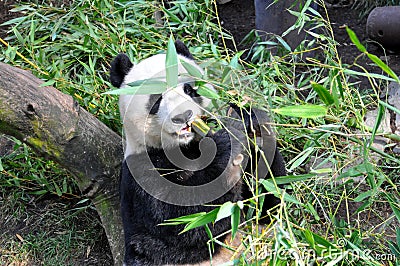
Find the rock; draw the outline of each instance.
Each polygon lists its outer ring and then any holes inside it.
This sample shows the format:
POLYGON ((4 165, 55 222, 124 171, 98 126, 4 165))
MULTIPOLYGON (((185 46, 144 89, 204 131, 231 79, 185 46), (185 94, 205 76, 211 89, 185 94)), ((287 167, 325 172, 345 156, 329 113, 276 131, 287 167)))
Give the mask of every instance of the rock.
POLYGON ((399 146, 395 146, 393 149, 393 153, 398 154, 400 154, 400 147, 399 146))
MULTIPOLYGON (((400 84, 394 81, 389 84, 388 92, 388 103, 392 105, 394 107, 400 110, 400 84)), ((399 113, 395 113, 395 134, 400 135, 400 115, 399 113)))
MULTIPOLYGON (((390 114, 387 109, 385 109, 385 113, 382 121, 378 129, 378 131, 380 131, 384 133, 391 133, 390 118, 390 114)), ((371 146, 383 152, 386 146, 389 142, 389 139, 386 138, 378 135, 376 135, 373 142, 371 146)), ((368 112, 365 116, 365 123, 368 127, 373 128, 375 125, 375 123, 378 111, 377 109, 368 112)), ((381 158, 371 154, 371 159, 376 162, 381 158)))
MULTIPOLYGON (((390 116, 390 112, 386 109, 385 108, 385 113, 383 118, 378 129, 378 131, 371 146, 372 147, 383 152, 387 145, 390 141, 391 140, 382 136, 379 136, 379 133, 391 133, 390 116)), ((368 112, 365 116, 365 125, 371 128, 372 129, 375 125, 376 119, 378 112, 377 108, 368 112)), ((372 161, 377 162, 380 160, 380 156, 379 156, 375 153, 371 153, 370 157, 372 161)))
MULTIPOLYGON (((385 108, 385 113, 383 118, 378 129, 378 131, 380 131, 384 133, 392 133, 390 122, 390 114, 388 110, 386 109, 385 108)), ((365 116, 365 125, 371 128, 372 128, 375 126, 376 118, 379 110, 375 109, 374 110, 368 111, 365 116)))

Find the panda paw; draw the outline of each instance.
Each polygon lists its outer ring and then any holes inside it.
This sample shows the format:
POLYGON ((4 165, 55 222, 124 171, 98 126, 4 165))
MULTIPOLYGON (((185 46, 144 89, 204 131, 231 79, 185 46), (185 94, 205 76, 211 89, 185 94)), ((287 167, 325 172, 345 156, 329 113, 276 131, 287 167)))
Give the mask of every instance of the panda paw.
POLYGON ((241 188, 240 181, 243 174, 243 169, 246 167, 248 159, 248 152, 246 148, 247 138, 244 133, 234 128, 226 128, 218 131, 212 136, 217 147, 217 153, 215 157, 214 162, 208 170, 210 172, 222 173, 223 186, 232 189, 231 191, 235 197, 229 200, 233 201, 238 200, 239 198, 241 188))
POLYGON ((237 166, 241 165, 246 158, 247 152, 246 153, 247 138, 245 134, 241 131, 235 128, 229 127, 220 130, 210 136, 213 139, 217 149, 216 157, 216 161, 220 162, 229 163, 230 165, 237 166))

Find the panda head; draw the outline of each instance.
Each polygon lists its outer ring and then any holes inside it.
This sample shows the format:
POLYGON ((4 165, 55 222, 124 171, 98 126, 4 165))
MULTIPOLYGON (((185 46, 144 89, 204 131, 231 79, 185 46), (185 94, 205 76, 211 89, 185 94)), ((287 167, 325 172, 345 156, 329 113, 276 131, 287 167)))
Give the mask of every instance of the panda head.
MULTIPOLYGON (((120 113, 123 125, 126 142, 125 151, 125 157, 132 154, 144 152, 147 147, 167 149, 188 144, 194 139, 194 134, 190 129, 190 124, 196 117, 204 114, 205 108, 210 104, 210 99, 200 96, 196 90, 194 79, 184 74, 188 72, 179 62, 178 69, 179 76, 178 81, 178 86, 167 90, 161 94, 137 95, 121 95, 119 101, 120 113)), ((120 54, 111 62, 110 78, 112 85, 119 88, 122 88, 135 81, 153 78, 165 79, 165 64, 166 54, 161 54, 155 55, 142 61, 134 66, 125 54, 120 54)), ((199 69, 202 73, 203 71, 195 63, 187 47, 181 41, 176 41, 175 45, 178 55, 178 61, 183 60, 199 69)))

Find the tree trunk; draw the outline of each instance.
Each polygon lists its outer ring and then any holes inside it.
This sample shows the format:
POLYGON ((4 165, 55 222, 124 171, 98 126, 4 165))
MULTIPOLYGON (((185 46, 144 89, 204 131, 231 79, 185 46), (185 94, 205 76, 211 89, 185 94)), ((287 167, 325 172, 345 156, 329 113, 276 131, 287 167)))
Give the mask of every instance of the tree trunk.
POLYGON ((123 234, 119 208, 118 184, 121 160, 123 155, 121 137, 114 132, 78 105, 71 96, 64 94, 52 87, 39 87, 44 82, 27 71, 1 63, 0 64, 0 132, 13 136, 26 143, 42 155, 57 162, 69 171, 76 179, 81 191, 93 200, 100 217, 107 236, 114 260, 115 265, 122 265, 123 243, 123 234))

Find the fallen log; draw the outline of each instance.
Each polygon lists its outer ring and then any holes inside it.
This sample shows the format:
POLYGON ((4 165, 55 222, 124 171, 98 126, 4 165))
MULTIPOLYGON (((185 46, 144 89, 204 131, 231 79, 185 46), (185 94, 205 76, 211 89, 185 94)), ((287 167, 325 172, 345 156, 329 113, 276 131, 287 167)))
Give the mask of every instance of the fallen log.
POLYGON ((0 62, 0 132, 14 137, 26 143, 41 155, 58 163, 70 172, 75 178, 81 191, 92 200, 100 217, 107 236, 115 264, 122 265, 123 249, 123 236, 122 225, 119 211, 118 180, 123 153, 121 137, 81 107, 71 96, 64 94, 52 87, 39 87, 44 83, 29 72, 0 62))

